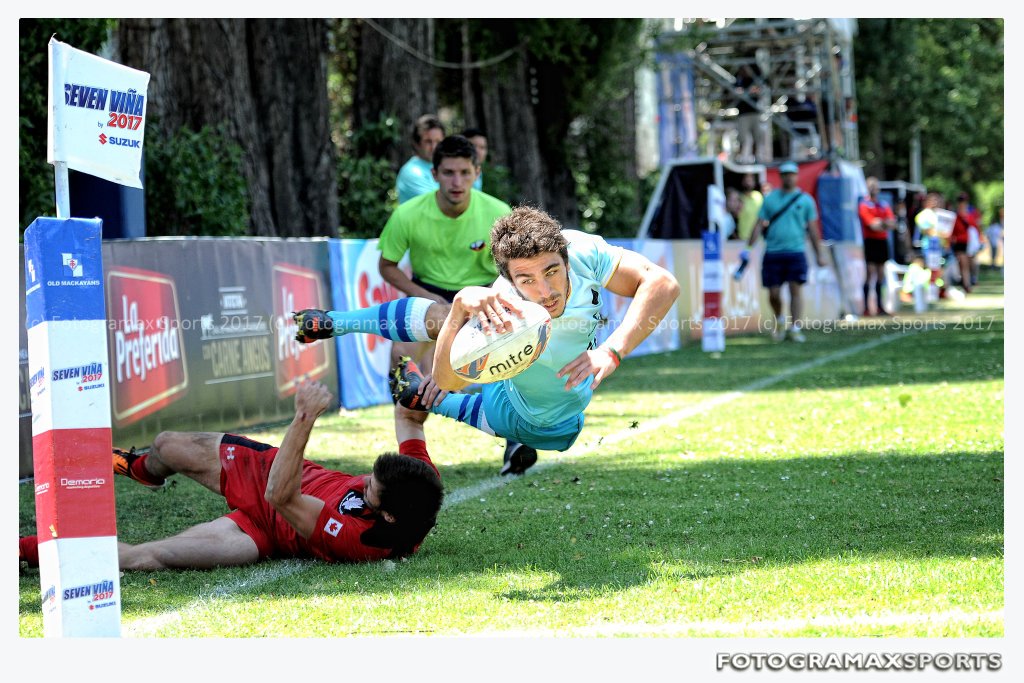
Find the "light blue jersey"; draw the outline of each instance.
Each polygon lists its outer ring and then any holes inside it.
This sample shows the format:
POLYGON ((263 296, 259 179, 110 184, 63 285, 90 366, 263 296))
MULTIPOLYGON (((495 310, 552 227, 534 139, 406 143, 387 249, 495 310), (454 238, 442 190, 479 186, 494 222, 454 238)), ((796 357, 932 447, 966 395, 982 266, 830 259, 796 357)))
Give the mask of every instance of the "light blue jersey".
POLYGON ((795 201, 768 226, 765 238, 765 253, 804 253, 808 222, 818 218, 815 202, 811 196, 797 189, 789 192, 779 189, 766 194, 758 217, 767 220, 788 205, 795 192, 800 194, 795 201))
MULTIPOLYGON (((602 289, 614 274, 624 249, 610 245, 601 237, 574 230, 564 230, 563 234, 568 240, 570 290, 566 307, 562 315, 552 320, 552 332, 546 350, 527 370, 502 383, 509 402, 519 416, 533 425, 552 425, 579 416, 592 398, 592 376, 573 389, 565 391, 566 379, 555 376, 563 367, 588 349, 594 348, 596 330, 601 319, 602 289)), ((506 280, 499 278, 502 287, 509 286, 506 280)))
POLYGON ((396 185, 398 197, 398 203, 401 204, 419 195, 438 189, 439 185, 433 178, 432 172, 433 166, 431 161, 424 160, 414 154, 401 168, 397 176, 396 185))

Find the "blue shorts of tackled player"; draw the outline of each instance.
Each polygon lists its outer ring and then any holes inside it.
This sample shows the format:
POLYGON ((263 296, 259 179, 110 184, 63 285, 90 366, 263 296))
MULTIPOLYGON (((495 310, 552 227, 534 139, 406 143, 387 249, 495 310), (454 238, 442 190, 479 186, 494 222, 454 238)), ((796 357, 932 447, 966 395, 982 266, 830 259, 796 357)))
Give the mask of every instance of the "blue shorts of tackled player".
MULTIPOLYGON (((530 449, 568 450, 583 427, 583 413, 597 387, 618 368, 623 359, 657 328, 679 295, 680 287, 673 275, 637 252, 608 244, 602 237, 563 228, 552 216, 532 207, 519 207, 496 221, 491 232, 492 253, 500 276, 490 287, 468 287, 461 290, 450 305, 412 296, 372 307, 348 312, 305 310, 293 314, 298 325, 297 339, 304 343, 355 332, 376 334, 395 341, 437 341, 432 376, 411 378, 418 383, 414 399, 396 391, 396 400, 464 422, 485 432, 520 442, 530 449), (458 331, 473 316, 486 328, 499 332, 512 330, 511 316, 521 313, 517 302, 523 298, 545 307, 552 319, 551 337, 545 351, 529 368, 512 378, 484 385, 481 394, 458 393, 470 384, 456 374, 450 364, 450 347, 458 331), (604 290, 632 299, 619 326, 598 347, 596 339, 604 290)), ((398 372, 418 371, 407 365, 398 372)))

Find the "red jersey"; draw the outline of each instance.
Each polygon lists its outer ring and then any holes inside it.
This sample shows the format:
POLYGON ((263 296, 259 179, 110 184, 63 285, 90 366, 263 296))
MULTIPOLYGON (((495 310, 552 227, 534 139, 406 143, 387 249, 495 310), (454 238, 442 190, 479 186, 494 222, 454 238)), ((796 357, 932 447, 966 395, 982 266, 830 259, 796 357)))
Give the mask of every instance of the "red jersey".
MULTIPOLYGON (((261 559, 268 557, 316 558, 329 562, 357 562, 384 559, 394 555, 395 548, 368 544, 372 538, 381 538, 387 535, 371 533, 375 526, 389 524, 366 506, 363 496, 367 475, 353 475, 330 469, 308 460, 303 461, 301 493, 321 499, 325 504, 309 538, 305 540, 264 498, 269 471, 279 448, 227 433, 221 441, 221 489, 229 506, 236 509, 227 515, 257 543, 261 559)), ((409 440, 400 444, 399 453, 425 461, 437 473, 422 440, 409 440)))
POLYGON ((865 198, 859 203, 858 212, 862 227, 862 235, 864 239, 884 240, 887 239, 888 230, 883 229, 875 229, 869 226, 877 218, 895 220, 895 216, 889 204, 883 200, 873 201, 869 198, 865 198))
POLYGON ((965 244, 969 242, 968 229, 971 225, 977 229, 979 220, 978 211, 973 207, 969 207, 963 212, 957 211, 953 229, 949 238, 950 243, 965 244))

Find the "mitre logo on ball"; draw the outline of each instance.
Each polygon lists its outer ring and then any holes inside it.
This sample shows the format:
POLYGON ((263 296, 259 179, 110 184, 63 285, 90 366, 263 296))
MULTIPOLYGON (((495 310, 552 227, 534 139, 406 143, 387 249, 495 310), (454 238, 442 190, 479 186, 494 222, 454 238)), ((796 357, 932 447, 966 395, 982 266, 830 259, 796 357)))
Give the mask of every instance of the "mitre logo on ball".
POLYGON ((538 304, 525 301, 517 302, 523 313, 522 319, 511 312, 509 317, 513 325, 512 331, 500 333, 484 331, 480 322, 476 317, 470 318, 459 331, 453 341, 450 353, 450 361, 455 374, 468 381, 476 383, 489 383, 511 378, 527 369, 545 351, 551 332, 551 318, 546 309, 538 304))

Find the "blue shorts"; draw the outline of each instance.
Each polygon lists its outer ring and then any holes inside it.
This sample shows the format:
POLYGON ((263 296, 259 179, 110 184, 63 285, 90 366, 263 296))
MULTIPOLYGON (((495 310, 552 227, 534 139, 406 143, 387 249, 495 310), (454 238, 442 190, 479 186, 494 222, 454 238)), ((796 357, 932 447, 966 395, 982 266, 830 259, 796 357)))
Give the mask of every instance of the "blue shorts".
POLYGON ((807 282, 807 264, 806 255, 802 252, 767 252, 763 255, 761 272, 762 284, 765 288, 777 287, 788 282, 803 284, 807 282))
POLYGON ((583 428, 584 417, 582 413, 552 425, 544 426, 536 425, 526 420, 514 409, 505 389, 504 381, 485 384, 482 391, 484 412, 488 423, 498 436, 542 450, 564 451, 571 447, 583 428))

